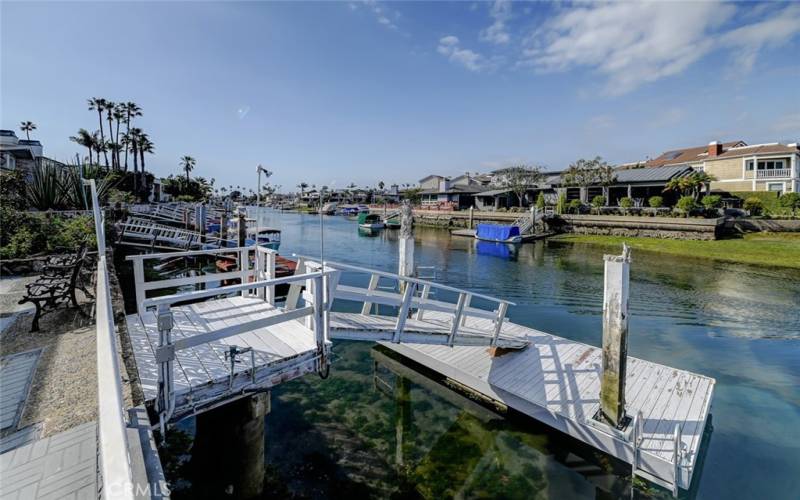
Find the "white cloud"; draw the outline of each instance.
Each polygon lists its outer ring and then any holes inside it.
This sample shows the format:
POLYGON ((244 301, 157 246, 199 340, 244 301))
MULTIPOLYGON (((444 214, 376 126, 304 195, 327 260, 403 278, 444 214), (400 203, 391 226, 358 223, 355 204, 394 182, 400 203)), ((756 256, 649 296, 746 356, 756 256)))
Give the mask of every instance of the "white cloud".
POLYGON ((471 71, 477 72, 490 68, 491 64, 487 61, 485 57, 471 50, 461 48, 459 39, 456 36, 450 35, 441 38, 436 51, 445 56, 452 62, 463 66, 471 71))
POLYGON ((753 65, 759 52, 765 47, 774 47, 784 43, 800 31, 800 7, 795 5, 765 13, 769 18, 725 32, 726 23, 737 14, 737 6, 725 3, 697 2, 690 3, 654 2, 591 4, 563 11, 544 24, 527 39, 521 65, 528 65, 542 71, 563 71, 577 67, 589 67, 607 76, 606 91, 610 94, 622 94, 647 83, 678 74, 711 51, 719 49, 736 49, 737 61, 741 61, 745 69, 753 65))
MULTIPOLYGON (((392 30, 396 31, 400 28, 389 18, 392 16, 396 18, 400 17, 399 11, 394 10, 384 7, 375 0, 362 0, 361 4, 369 10, 375 17, 378 23, 392 30)), ((351 10, 358 10, 358 4, 350 1, 349 6, 351 10)))
POLYGON ((481 31, 480 36, 481 40, 490 42, 496 44, 507 44, 510 40, 510 35, 507 30, 506 25, 511 16, 511 4, 510 0, 495 0, 490 9, 490 16, 493 20, 492 25, 481 31))

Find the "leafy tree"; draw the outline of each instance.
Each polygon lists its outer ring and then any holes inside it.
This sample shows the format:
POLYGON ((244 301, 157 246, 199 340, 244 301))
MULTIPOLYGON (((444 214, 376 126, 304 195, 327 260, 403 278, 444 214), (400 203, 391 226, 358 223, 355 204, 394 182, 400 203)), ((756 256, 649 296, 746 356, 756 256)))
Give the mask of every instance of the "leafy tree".
POLYGON ((560 194, 557 201, 556 210, 559 215, 564 213, 565 212, 566 204, 566 195, 562 193, 563 194, 560 194))
POLYGON ((663 197, 659 196, 653 196, 649 198, 648 203, 650 207, 655 208, 659 208, 663 206, 663 197))
POLYGON ((524 206, 524 197, 528 190, 536 186, 541 180, 543 176, 539 167, 535 166, 521 165, 516 165, 497 172, 499 178, 497 183, 502 187, 508 189, 514 193, 519 201, 519 207, 524 206))
POLYGON ((800 193, 792 192, 794 193, 785 193, 780 196, 778 203, 781 207, 789 209, 793 211, 793 212, 800 209, 800 193))
POLYGON ((406 189, 403 193, 403 198, 408 200, 413 205, 418 205, 421 199, 421 194, 422 188, 417 187, 406 189))
POLYGON ((568 206, 570 211, 576 214, 579 214, 583 204, 580 199, 575 199, 571 200, 568 206))
POLYGON ((22 121, 20 125, 20 129, 21 131, 26 133, 26 136, 27 140, 30 140, 30 132, 36 129, 37 128, 36 124, 31 121, 22 121))
POLYGON ((629 208, 633 207, 633 201, 631 198, 627 197, 622 197, 624 198, 620 198, 618 203, 621 208, 629 208))
POLYGON ((594 208, 600 208, 604 206, 605 204, 605 197, 601 195, 598 195, 593 197, 591 203, 594 208))
POLYGON ((745 210, 749 211, 751 215, 760 215, 763 211, 764 206, 763 202, 760 198, 753 196, 745 199, 743 206, 745 210))
POLYGON ((693 209, 696 207, 696 202, 694 197, 690 195, 685 195, 680 198, 675 206, 684 213, 688 217, 693 209))
POLYGON ((717 195, 708 195, 702 198, 702 202, 703 206, 707 209, 715 209, 720 208, 722 204, 722 200, 721 196, 717 195))
POLYGON ((702 190, 708 190, 711 182, 717 180, 715 177, 705 172, 695 172, 685 176, 670 179, 665 186, 664 191, 674 191, 682 193, 683 196, 691 196, 695 202, 697 201, 702 190))
POLYGON ((605 187, 611 185, 616 178, 616 174, 613 168, 599 156, 591 160, 579 159, 575 163, 571 164, 563 176, 563 183, 567 186, 573 186, 585 188, 589 186, 599 185, 605 187))

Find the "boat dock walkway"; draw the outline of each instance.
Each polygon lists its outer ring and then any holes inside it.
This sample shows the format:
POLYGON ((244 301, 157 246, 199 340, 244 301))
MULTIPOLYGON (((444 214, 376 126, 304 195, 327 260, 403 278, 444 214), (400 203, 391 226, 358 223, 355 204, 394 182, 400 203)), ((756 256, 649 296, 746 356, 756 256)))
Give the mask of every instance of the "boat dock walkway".
POLYGON ((147 402, 163 427, 181 419, 312 372, 328 374, 333 340, 376 341, 477 393, 506 405, 632 465, 633 473, 670 489, 690 487, 713 397, 714 379, 643 360, 629 357, 625 409, 634 419, 620 431, 594 420, 600 404, 602 349, 512 323, 506 317, 510 302, 437 283, 337 262, 321 262, 299 255, 295 276, 274 279, 275 252, 262 246, 230 249, 182 252, 174 255, 237 253, 238 269, 230 272, 146 282, 143 261, 159 255, 128 256, 133 261, 138 312, 125 318, 147 402), (195 291, 147 298, 148 291, 194 284, 195 291), (241 284, 202 290, 206 282, 239 277, 241 284), (290 288, 284 303, 277 303, 273 287, 288 284, 290 288))

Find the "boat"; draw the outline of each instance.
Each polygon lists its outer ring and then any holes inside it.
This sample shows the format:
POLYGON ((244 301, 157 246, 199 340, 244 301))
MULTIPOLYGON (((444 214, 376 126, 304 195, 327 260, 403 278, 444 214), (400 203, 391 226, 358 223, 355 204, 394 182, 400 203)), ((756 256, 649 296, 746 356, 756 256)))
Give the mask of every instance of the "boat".
POLYGON ((391 217, 393 218, 388 218, 384 220, 385 227, 389 229, 398 229, 402 226, 401 225, 400 219, 396 217, 391 217))
POLYGON ((523 239, 521 235, 519 227, 514 225, 482 224, 478 224, 475 234, 475 239, 500 243, 521 243, 523 239))
POLYGON ((338 203, 334 202, 328 202, 323 205, 322 209, 322 213, 326 215, 333 215, 337 212, 338 203))
MULTIPOLYGON (((275 261, 275 278, 280 278, 294 275, 297 267, 297 262, 276 254, 275 261)), ((233 255, 218 255, 216 259, 215 266, 219 272, 228 272, 235 271, 238 267, 237 257, 233 255)), ((277 296, 284 296, 288 293, 289 287, 289 283, 275 286, 277 296)), ((232 284, 232 280, 224 280, 223 286, 232 284)), ((251 276, 248 281, 252 282, 254 278, 251 276)))
POLYGON ((270 227, 256 227, 247 229, 247 239, 253 241, 260 246, 274 250, 278 250, 281 240, 281 231, 278 229, 270 227))
POLYGON ((361 212, 358 217, 358 224, 359 228, 365 229, 372 230, 382 229, 385 225, 378 214, 371 214, 367 212, 361 212))

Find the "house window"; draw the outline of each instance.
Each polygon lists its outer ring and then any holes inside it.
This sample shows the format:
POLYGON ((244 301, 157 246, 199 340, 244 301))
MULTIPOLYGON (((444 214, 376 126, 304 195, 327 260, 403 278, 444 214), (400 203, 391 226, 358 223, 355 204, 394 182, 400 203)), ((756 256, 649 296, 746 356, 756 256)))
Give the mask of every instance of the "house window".
POLYGON ((746 163, 746 169, 747 171, 751 171, 753 170, 754 162, 753 160, 747 160, 746 163))
POLYGON ((782 183, 768 183, 767 186, 767 190, 771 192, 775 192, 782 193, 784 188, 784 184, 782 183))
MULTIPOLYGON (((766 170, 785 169, 785 160, 781 159, 775 160, 761 160, 757 162, 757 170, 766 170)), ((747 160, 745 164, 747 171, 753 171, 754 162, 753 160, 747 160)))

